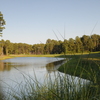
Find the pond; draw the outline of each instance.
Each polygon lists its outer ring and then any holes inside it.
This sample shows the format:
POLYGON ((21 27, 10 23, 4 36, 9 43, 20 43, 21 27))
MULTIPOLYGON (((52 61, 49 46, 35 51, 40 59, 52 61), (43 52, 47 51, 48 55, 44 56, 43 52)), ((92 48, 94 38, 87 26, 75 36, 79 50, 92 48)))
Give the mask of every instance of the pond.
MULTIPOLYGON (((37 80, 40 84, 44 84, 49 77, 48 78, 49 74, 52 80, 56 79, 55 78, 54 76, 58 73, 61 75, 65 75, 64 74, 57 71, 57 70, 61 64, 62 65, 65 61, 64 58, 60 58, 44 57, 17 57, 15 58, 9 59, 0 61, 0 95, 3 96, 7 96, 7 92, 11 90, 12 88, 14 92, 15 91, 18 91, 16 92, 20 91, 19 86, 22 88, 22 87, 27 84, 25 82, 31 79, 28 78, 31 78, 33 80, 37 80)), ((78 84, 78 80, 80 80, 80 78, 68 75, 67 74, 67 79, 68 77, 71 83, 72 79, 73 78, 76 83, 77 84, 78 84)), ((81 82, 82 84, 87 81, 83 79, 81 79, 81 82)))

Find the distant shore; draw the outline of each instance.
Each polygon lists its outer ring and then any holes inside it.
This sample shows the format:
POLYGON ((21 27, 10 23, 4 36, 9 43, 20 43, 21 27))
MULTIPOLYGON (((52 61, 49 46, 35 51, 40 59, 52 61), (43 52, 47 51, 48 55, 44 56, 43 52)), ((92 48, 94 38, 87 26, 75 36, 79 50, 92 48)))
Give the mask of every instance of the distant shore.
MULTIPOLYGON (((57 57, 66 58, 70 58, 74 56, 75 55, 86 55, 90 53, 77 53, 71 54, 73 53, 69 53, 65 55, 63 54, 45 54, 39 55, 25 54, 18 54, 14 55, 16 54, 4 55, 0 56, 0 60, 11 59, 9 58, 20 57, 57 57)), ((96 53, 100 53, 100 51, 98 52, 90 52, 94 54, 96 53)))
POLYGON ((18 55, 6 55, 0 56, 0 60, 11 59, 9 58, 22 57, 63 57, 65 55, 61 54, 54 54, 42 55, 25 55, 21 54, 23 55, 20 54, 18 55))

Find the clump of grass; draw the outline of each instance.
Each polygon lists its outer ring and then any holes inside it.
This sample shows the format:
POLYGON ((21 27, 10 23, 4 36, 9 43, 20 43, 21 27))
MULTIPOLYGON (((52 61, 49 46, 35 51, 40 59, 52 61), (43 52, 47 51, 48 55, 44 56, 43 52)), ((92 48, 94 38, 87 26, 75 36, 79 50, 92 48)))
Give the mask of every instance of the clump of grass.
MULTIPOLYGON (((48 81, 44 84, 40 84, 37 80, 33 80, 29 75, 28 81, 26 77, 25 80, 27 80, 26 83, 25 87, 21 88, 22 89, 20 93, 16 93, 16 92, 12 94, 11 93, 12 98, 14 98, 16 100, 96 100, 94 99, 99 100, 100 98, 100 90, 98 86, 89 81, 82 84, 81 79, 79 81, 76 85, 76 83, 77 79, 75 82, 74 77, 71 76, 71 79, 67 77, 67 75, 66 74, 62 75, 61 76, 59 72, 57 75, 56 74, 54 80, 52 80, 50 75, 49 74, 48 81)), ((10 99, 9 99, 7 100, 12 100, 10 99)))
MULTIPOLYGON (((85 87, 84 85, 84 88, 82 83, 81 85, 81 79, 76 85, 76 82, 75 82, 73 77, 72 77, 68 78, 70 77, 67 77, 65 73, 65 75, 61 75, 59 72, 53 77, 55 77, 54 80, 50 78, 52 77, 49 74, 48 79, 48 81, 44 84, 40 84, 37 80, 33 80, 32 77, 28 76, 28 79, 27 76, 24 76, 25 81, 26 83, 22 89, 22 86, 20 91, 20 85, 19 87, 20 93, 18 92, 13 91, 13 90, 12 88, 12 92, 8 94, 10 95, 8 100, 10 99, 11 100, 11 99, 20 100, 79 100, 79 97, 80 99, 82 95, 83 97, 82 93, 81 95, 79 94, 84 92, 86 91, 86 87, 89 85, 87 84, 88 85, 84 84, 87 86, 85 87), (72 81, 70 81, 70 78, 72 78, 72 81), (81 90, 83 89, 84 91, 81 90)), ((85 94, 84 97, 86 96, 85 94)))
POLYGON ((100 75, 100 53, 90 53, 92 54, 84 55, 75 55, 71 57, 73 58, 66 63, 64 64, 66 65, 62 65, 58 70, 67 74, 68 74, 80 77, 81 78, 87 79, 91 81, 91 84, 89 84, 87 91, 84 92, 84 94, 88 94, 87 98, 89 99, 83 99, 85 100, 89 100, 90 95, 91 97, 91 99, 96 100, 94 99, 99 100, 100 98, 100 77, 99 79, 100 75))
MULTIPOLYGON (((76 76, 90 80, 94 82, 97 82, 98 79, 100 74, 100 58, 99 60, 100 54, 91 54, 87 55, 75 55, 71 57, 73 58, 66 63, 64 64, 66 65, 62 65, 58 70, 67 74, 73 75, 76 76), (94 58, 95 57, 97 58, 94 58)), ((100 81, 100 79, 99 81, 98 84, 100 81)))
MULTIPOLYGON (((12 92, 7 92, 9 96, 10 97, 5 100, 40 100, 100 100, 100 84, 99 86, 100 80, 99 78, 100 74, 100 66, 99 62, 94 61, 92 58, 92 60, 89 58, 96 57, 96 55, 73 55, 75 56, 70 56, 71 58, 68 62, 62 65, 62 66, 58 69, 64 73, 65 74, 63 74, 59 72, 56 75, 55 73, 53 80, 52 78, 50 74, 49 74, 47 78, 49 80, 45 81, 45 84, 41 84, 40 81, 39 83, 36 77, 35 80, 30 76, 28 75, 22 74, 24 78, 25 82, 24 86, 20 88, 20 83, 18 83, 20 92, 13 91, 11 88, 12 92), (72 76, 76 76, 80 77, 78 80, 74 77, 72 76), (81 78, 89 79, 87 80, 81 81, 81 78), (70 74, 71 75, 69 79, 68 74, 70 74)), ((98 54, 97 55, 99 58, 98 54)), ((65 57, 67 57, 66 55, 65 57)))

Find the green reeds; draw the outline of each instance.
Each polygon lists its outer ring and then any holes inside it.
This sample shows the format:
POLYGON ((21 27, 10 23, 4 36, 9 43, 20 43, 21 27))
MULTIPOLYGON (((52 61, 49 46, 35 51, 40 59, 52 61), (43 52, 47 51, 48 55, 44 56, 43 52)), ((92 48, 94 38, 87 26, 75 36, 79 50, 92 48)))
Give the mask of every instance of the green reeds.
MULTIPOLYGON (((19 86, 17 86, 20 91, 21 92, 17 92, 15 91, 10 87, 9 86, 10 91, 7 91, 9 97, 4 100, 100 100, 100 77, 99 79, 100 73, 100 63, 97 61, 91 60, 89 59, 95 56, 90 54, 88 55, 73 55, 69 57, 71 58, 68 62, 63 64, 59 69, 60 72, 55 72, 53 77, 52 79, 51 74, 48 74, 43 84, 40 83, 37 79, 35 75, 35 72, 33 71, 35 78, 34 80, 31 76, 21 72, 24 78, 25 84, 20 86, 23 82, 21 83, 15 83, 19 86), (82 78, 87 80, 82 81, 82 78), (61 73, 62 71, 64 73, 61 73), (76 76, 78 77, 73 77, 76 76)), ((99 58, 98 54, 97 55, 99 58)), ((66 55, 65 57, 67 57, 66 55)))

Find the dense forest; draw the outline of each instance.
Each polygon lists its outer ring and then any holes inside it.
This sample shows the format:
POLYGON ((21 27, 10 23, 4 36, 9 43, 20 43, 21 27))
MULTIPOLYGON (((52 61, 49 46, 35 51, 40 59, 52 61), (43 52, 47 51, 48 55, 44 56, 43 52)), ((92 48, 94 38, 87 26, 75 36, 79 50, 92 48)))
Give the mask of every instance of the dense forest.
POLYGON ((76 36, 76 38, 75 39, 71 38, 68 39, 70 40, 66 40, 66 39, 63 41, 59 40, 47 39, 46 43, 44 45, 43 43, 31 45, 24 43, 13 43, 9 41, 11 40, 5 40, 7 41, 1 40, 0 43, 0 55, 5 54, 3 55, 14 54, 59 54, 64 53, 62 54, 73 52, 73 53, 88 52, 88 51, 92 52, 96 51, 100 51, 100 35, 94 34, 90 36, 86 35, 84 35, 81 37, 76 36))
MULTIPOLYGON (((47 39, 46 43, 44 45, 43 43, 31 45, 24 43, 13 43, 9 41, 11 40, 1 40, 0 43, 0 55, 16 54, 63 54, 70 53, 74 52, 72 53, 88 52, 88 51, 92 52, 96 51, 100 51, 100 35, 94 34, 90 36, 86 35, 84 35, 81 37, 76 36, 76 38, 75 39, 71 38, 69 40, 65 39, 64 40, 64 41, 59 40, 47 39)), ((2 32, 4 28, 5 29, 4 25, 6 25, 6 23, 3 17, 3 15, 0 11, 0 36, 2 36, 2 32)))

